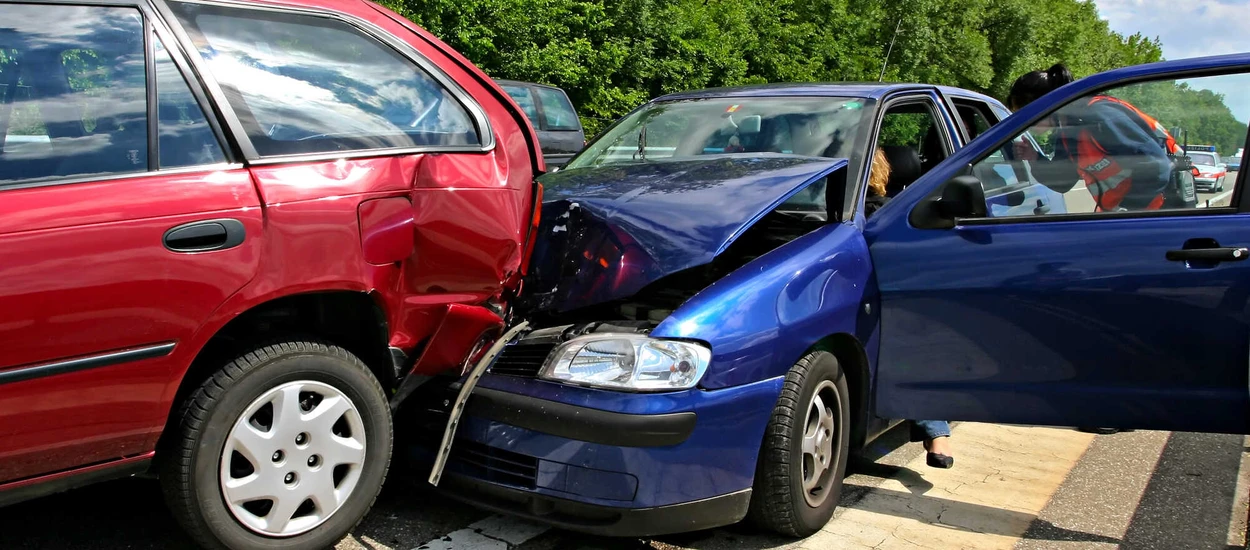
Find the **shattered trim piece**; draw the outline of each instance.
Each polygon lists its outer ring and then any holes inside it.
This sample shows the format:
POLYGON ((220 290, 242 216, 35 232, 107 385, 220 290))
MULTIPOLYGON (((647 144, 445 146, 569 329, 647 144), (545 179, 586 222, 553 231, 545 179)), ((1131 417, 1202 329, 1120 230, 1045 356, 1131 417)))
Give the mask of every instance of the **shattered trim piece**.
POLYGON ((453 442, 455 432, 466 403, 477 383, 490 365, 507 344, 528 327, 528 321, 523 321, 511 328, 497 340, 470 372, 461 389, 454 404, 451 408, 449 418, 437 456, 428 481, 434 486, 438 485, 447 461, 453 442))

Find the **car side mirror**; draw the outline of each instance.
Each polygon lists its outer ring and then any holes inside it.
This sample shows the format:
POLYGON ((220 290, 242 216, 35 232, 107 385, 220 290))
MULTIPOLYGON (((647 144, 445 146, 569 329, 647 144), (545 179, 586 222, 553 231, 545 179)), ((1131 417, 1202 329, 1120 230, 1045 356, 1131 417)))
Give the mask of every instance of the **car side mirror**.
POLYGON ((957 174, 916 204, 909 214, 908 221, 913 227, 921 229, 950 229, 956 227, 956 221, 961 218, 982 218, 988 216, 984 187, 980 179, 973 175, 973 168, 971 164, 963 166, 957 174))
POLYGON ((943 187, 941 195, 934 205, 936 212, 943 218, 952 222, 960 218, 978 218, 987 216, 987 210, 984 189, 981 181, 973 175, 963 175, 952 178, 943 187))

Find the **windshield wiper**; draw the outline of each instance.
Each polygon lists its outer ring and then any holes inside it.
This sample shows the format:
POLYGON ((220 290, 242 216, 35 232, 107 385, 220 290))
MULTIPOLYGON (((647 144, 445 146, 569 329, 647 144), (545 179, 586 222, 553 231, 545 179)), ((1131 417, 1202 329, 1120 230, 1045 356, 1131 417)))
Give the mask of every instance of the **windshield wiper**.
POLYGON ((638 140, 638 147, 633 157, 636 160, 641 160, 645 162, 645 157, 646 137, 647 127, 645 123, 641 128, 638 140))

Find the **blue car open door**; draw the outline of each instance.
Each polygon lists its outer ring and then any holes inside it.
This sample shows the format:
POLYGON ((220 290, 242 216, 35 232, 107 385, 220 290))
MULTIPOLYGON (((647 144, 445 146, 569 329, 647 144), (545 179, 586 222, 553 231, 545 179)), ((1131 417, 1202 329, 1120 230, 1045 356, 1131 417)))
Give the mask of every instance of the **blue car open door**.
POLYGON ((1244 171, 1224 193, 1194 194, 1191 167, 1179 146, 1187 137, 1201 143, 1219 142, 1230 152, 1246 145, 1250 99, 1250 54, 1157 63, 1087 77, 1049 94, 985 132, 982 137, 921 178, 868 221, 865 232, 874 263, 876 287, 869 310, 880 315, 873 406, 878 417, 961 420, 1064 426, 1091 426, 1250 434, 1250 200, 1244 171), (1048 187, 1062 198, 1064 208, 997 211, 985 202, 985 190, 1001 187, 1003 174, 1048 187), (1042 151, 1021 151, 1022 136, 1042 145, 1042 151))

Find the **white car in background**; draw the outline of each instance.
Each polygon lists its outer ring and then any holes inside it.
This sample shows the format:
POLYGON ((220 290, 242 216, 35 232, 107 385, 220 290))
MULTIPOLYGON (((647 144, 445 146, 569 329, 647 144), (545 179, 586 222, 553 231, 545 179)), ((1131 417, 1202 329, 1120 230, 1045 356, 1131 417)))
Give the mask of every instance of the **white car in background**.
POLYGON ((1195 186, 1198 191, 1219 192, 1224 190, 1224 185, 1227 174, 1226 165, 1222 163, 1219 155, 1215 150, 1214 146, 1188 146, 1186 152, 1199 172, 1195 179, 1195 186))

